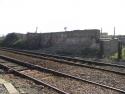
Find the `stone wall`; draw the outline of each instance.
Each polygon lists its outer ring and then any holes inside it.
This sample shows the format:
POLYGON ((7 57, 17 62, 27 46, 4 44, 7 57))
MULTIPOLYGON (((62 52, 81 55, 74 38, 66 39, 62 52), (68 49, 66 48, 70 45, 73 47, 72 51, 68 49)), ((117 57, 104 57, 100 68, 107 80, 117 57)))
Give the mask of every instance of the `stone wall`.
MULTIPOLYGON (((24 34, 16 34, 15 32, 16 37, 18 36, 22 36, 20 37, 15 39, 6 37, 3 42, 6 45, 2 45, 8 47, 12 47, 21 49, 36 50, 48 53, 55 54, 68 55, 90 57, 95 57, 100 56, 100 57, 104 55, 105 57, 108 56, 109 56, 114 53, 117 52, 118 46, 118 41, 117 39, 107 38, 100 38, 100 30, 95 29, 92 29, 88 30, 78 30, 62 32, 46 33, 27 33, 26 35, 24 34), (12 41, 10 40, 14 40, 14 42, 12 41), (7 42, 4 41, 8 40, 7 41, 7 42), (10 45, 7 44, 10 43, 10 45)), ((13 33, 12 34, 13 36, 13 33)))
POLYGON ((103 50, 104 54, 103 52, 104 56, 105 57, 110 56, 118 51, 118 39, 114 39, 110 40, 103 40, 103 46, 104 52, 103 50))
POLYGON ((118 35, 117 38, 121 41, 122 41, 123 46, 125 47, 125 35, 118 35))
POLYGON ((84 53, 84 51, 91 49, 92 51, 94 50, 98 50, 99 48, 99 42, 100 34, 100 30, 94 29, 90 29, 92 30, 77 30, 64 32, 48 33, 40 33, 42 34, 34 33, 29 33, 25 36, 27 36, 27 41, 28 47, 32 49, 33 48, 37 48, 38 46, 38 48, 54 52, 59 53, 66 53, 73 54, 71 53, 80 54, 84 53))

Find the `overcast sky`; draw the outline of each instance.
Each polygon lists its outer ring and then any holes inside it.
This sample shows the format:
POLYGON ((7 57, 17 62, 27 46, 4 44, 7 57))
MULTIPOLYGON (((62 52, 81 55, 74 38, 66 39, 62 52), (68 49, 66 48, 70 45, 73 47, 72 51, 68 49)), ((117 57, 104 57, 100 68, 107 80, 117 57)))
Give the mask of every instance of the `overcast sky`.
POLYGON ((29 32, 35 32, 35 27, 38 26, 38 32, 52 32, 63 31, 65 26, 68 27, 67 30, 82 29, 88 29, 95 28, 100 29, 102 26, 103 32, 108 32, 109 34, 113 34, 113 28, 115 25, 116 29, 116 34, 125 34, 125 0, 0 0, 0 35, 6 34, 12 32, 24 33, 29 32))

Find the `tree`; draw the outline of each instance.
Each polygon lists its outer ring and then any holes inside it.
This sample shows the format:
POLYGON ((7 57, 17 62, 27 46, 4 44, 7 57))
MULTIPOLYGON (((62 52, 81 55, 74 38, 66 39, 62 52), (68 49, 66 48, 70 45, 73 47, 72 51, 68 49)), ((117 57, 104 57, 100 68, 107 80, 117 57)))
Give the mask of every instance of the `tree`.
POLYGON ((12 47, 15 42, 19 39, 18 35, 15 33, 9 33, 5 38, 2 43, 3 46, 12 47))

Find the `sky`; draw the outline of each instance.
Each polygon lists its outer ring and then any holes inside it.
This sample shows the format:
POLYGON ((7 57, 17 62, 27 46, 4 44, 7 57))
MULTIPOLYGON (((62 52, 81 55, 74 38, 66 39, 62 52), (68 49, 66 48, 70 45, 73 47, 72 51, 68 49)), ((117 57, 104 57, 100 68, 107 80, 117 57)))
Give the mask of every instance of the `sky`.
POLYGON ((102 28, 103 33, 104 32, 108 32, 109 34, 113 34, 114 30, 114 25, 116 29, 116 34, 125 34, 125 27, 124 29, 125 23, 125 0, 0 0, 0 37, 1 35, 5 35, 8 33, 15 32, 20 33, 35 32, 36 27, 38 27, 38 32, 40 33, 49 32, 53 32, 64 31, 64 27, 67 27, 67 30, 90 29, 98 29, 102 28))

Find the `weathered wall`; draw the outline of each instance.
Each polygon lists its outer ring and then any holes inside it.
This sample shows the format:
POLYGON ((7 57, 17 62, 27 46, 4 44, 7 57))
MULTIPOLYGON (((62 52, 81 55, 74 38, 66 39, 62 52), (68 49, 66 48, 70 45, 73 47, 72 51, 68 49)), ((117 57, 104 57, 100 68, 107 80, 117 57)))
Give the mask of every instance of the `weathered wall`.
MULTIPOLYGON (((19 34, 15 34, 14 33, 15 37, 6 37, 3 42, 4 45, 2 46, 18 48, 23 49, 32 49, 36 50, 41 49, 42 52, 48 52, 54 54, 72 55, 75 56, 86 56, 91 57, 95 56, 95 57, 99 56, 103 56, 102 54, 103 52, 104 56, 108 56, 116 52, 117 52, 118 46, 118 40, 109 38, 106 38, 100 39, 100 30, 94 29, 90 29, 92 30, 77 30, 64 32, 46 33, 29 33, 25 35, 19 34), (103 40, 103 46, 100 46, 102 43, 103 40), (22 36, 18 38, 17 37, 17 36, 22 36), (10 41, 13 40, 15 41, 10 41), (9 45, 7 44, 10 43, 9 45), (7 43, 6 41, 7 39, 7 43), (102 49, 103 47, 103 51, 102 49)), ((7 36, 13 35, 13 33, 9 35, 7 36)))
POLYGON ((57 51, 57 53, 62 53, 60 52, 67 53, 80 53, 80 54, 84 53, 84 50, 87 49, 97 50, 99 47, 99 43, 98 43, 100 36, 100 31, 95 29, 91 30, 77 30, 64 32, 48 33, 44 33, 40 34, 32 33, 27 34, 27 38, 28 42, 27 43, 29 48, 35 48, 40 47, 42 49, 49 50, 51 49, 53 51, 57 51), (32 45, 34 46, 31 46, 32 45))
POLYGON ((120 35, 116 37, 121 41, 122 41, 123 46, 125 47, 125 35, 120 35))
POLYGON ((118 50, 118 39, 113 39, 111 40, 103 40, 103 44, 104 52, 104 56, 109 56, 117 52, 118 50))

